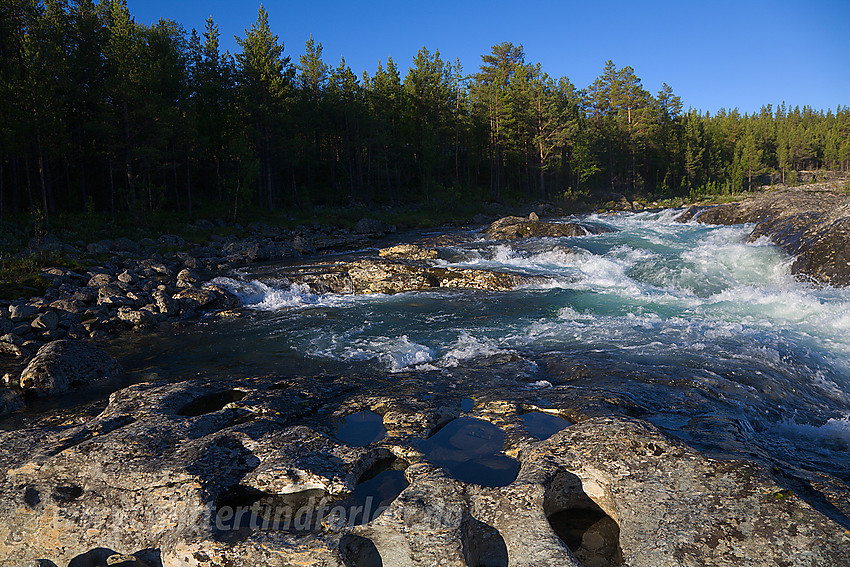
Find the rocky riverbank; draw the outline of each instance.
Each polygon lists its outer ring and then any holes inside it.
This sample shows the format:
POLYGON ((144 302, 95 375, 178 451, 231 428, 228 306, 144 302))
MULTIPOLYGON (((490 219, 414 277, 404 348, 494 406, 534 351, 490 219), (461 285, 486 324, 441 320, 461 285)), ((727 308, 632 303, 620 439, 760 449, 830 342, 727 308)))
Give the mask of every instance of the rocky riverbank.
MULTIPOLYGON (((522 383, 529 361, 511 352, 488 353, 443 370, 438 379, 426 372, 404 371, 382 375, 262 376, 236 380, 193 378, 177 383, 152 381, 119 388, 104 404, 0 434, 0 557, 11 566, 235 567, 259 565, 314 565, 371 567, 377 565, 553 565, 598 566, 759 565, 842 566, 850 554, 850 493, 844 483, 826 474, 708 456, 660 431, 636 402, 608 387, 588 388, 581 368, 553 358, 540 382, 522 383)), ((200 247, 205 252, 152 252, 146 257, 118 254, 109 270, 67 275, 47 296, 5 306, 20 361, 35 353, 24 370, 12 376, 16 389, 0 388, 0 412, 20 408, 24 394, 54 395, 120 374, 116 361, 91 343, 117 332, 151 329, 201 317, 239 315, 239 299, 215 277, 252 260, 223 252, 245 249, 242 242, 200 247), (68 301, 77 311, 59 312, 57 301, 68 301)), ((535 236, 588 235, 593 226, 543 221, 532 216, 502 218, 478 232, 424 239, 329 262, 312 258, 273 272, 284 284, 305 286, 315 293, 368 294, 457 287, 498 292, 535 281, 522 274, 445 267, 443 242, 480 237, 498 241, 535 236)), ((248 248, 288 250, 289 235, 260 237, 248 248)), ((694 209, 689 216, 713 214, 732 209, 694 209)))

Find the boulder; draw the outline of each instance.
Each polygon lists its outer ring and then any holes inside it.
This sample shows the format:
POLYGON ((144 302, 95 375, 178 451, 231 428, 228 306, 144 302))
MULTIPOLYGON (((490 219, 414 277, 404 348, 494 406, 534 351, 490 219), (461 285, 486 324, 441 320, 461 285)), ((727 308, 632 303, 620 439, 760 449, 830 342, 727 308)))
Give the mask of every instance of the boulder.
POLYGON ((119 363, 104 351, 86 342, 74 340, 57 340, 41 347, 22 373, 20 380, 21 388, 34 390, 38 395, 46 395, 64 392, 74 387, 81 386, 94 382, 107 380, 117 377, 121 371, 119 363))
POLYGON ((393 227, 381 221, 370 218, 362 218, 355 224, 354 231, 359 234, 377 235, 382 236, 390 232, 394 232, 393 227))
POLYGON ((383 293, 390 294, 439 288, 456 288, 504 291, 526 284, 540 283, 541 279, 513 273, 470 269, 442 268, 419 262, 381 258, 329 264, 318 264, 305 266, 280 274, 293 283, 305 284, 317 293, 360 294, 383 293))
POLYGON ((14 322, 18 322, 35 317, 38 313, 38 309, 31 305, 23 303, 25 304, 14 304, 10 305, 10 319, 14 322))
POLYGON ((160 290, 158 290, 153 292, 153 298, 161 314, 169 317, 179 315, 180 309, 180 304, 178 300, 174 299, 167 294, 160 290))
POLYGON ((128 324, 133 325, 136 329, 140 329, 152 326, 157 323, 156 319, 150 311, 145 309, 136 310, 126 307, 120 307, 117 313, 118 318, 128 324))
POLYGON ((56 311, 50 310, 41 314, 32 321, 31 325, 34 329, 41 330, 55 330, 59 323, 59 317, 56 311))
POLYGON ((110 284, 115 281, 115 278, 109 274, 103 273, 99 273, 91 276, 91 277, 87 283, 88 287, 99 288, 110 284))
POLYGON ((490 238, 498 240, 508 240, 533 237, 566 237, 581 236, 597 232, 598 229, 574 223, 558 223, 541 221, 537 218, 525 217, 504 217, 494 222, 483 231, 490 238))
POLYGON ((13 322, 9 319, 0 316, 0 336, 7 334, 12 332, 14 326, 13 322))

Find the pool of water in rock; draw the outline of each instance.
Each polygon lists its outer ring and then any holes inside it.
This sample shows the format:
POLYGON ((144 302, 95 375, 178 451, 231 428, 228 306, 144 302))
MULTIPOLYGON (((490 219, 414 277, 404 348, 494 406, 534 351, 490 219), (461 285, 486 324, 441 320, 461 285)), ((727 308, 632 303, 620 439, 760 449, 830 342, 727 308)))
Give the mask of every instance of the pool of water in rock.
POLYGON ((434 435, 418 443, 418 448, 422 451, 429 462, 443 468, 455 479, 484 486, 494 487, 508 485, 515 479, 518 471, 518 462, 502 453, 506 438, 504 431, 498 427, 486 421, 470 417, 459 417, 442 427, 434 435))

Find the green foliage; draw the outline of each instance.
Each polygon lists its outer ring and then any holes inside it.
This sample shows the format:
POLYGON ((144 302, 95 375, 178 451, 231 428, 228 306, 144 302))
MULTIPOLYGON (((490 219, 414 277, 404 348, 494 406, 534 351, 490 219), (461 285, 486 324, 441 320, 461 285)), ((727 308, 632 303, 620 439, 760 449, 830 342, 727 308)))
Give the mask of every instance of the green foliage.
POLYGON ((449 202, 525 200, 606 192, 627 194, 631 201, 653 193, 667 198, 735 195, 774 180, 795 184, 798 170, 850 171, 850 107, 822 112, 806 107, 766 106, 752 116, 724 109, 713 115, 687 110, 667 83, 654 96, 645 89, 634 68, 606 62, 598 78, 581 90, 564 77, 550 77, 538 62, 527 61, 522 45, 505 42, 493 46, 473 73, 423 46, 406 68, 389 58, 371 75, 357 76, 343 60, 333 68, 322 60, 322 44, 310 36, 296 65, 292 64, 263 7, 238 42, 238 53, 221 53, 218 27, 210 17, 199 32, 165 19, 148 26, 135 21, 124 0, 8 0, 0 4, 0 106, 0 218, 43 210, 44 226, 57 227, 67 213, 82 213, 90 220, 105 212, 115 227, 125 214, 151 224, 165 212, 191 221, 203 206, 216 206, 229 221, 247 221, 260 210, 283 217, 308 215, 313 207, 426 204, 437 207, 449 202))

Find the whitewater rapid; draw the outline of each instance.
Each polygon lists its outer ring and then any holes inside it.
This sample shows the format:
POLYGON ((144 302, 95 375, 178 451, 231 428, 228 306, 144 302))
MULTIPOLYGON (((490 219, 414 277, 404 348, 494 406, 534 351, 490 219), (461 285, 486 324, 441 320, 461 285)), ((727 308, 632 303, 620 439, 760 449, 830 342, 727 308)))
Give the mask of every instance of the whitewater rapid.
POLYGON ((549 390, 565 380, 553 373, 553 356, 587 367, 586 377, 571 379, 569 387, 616 393, 644 408, 649 419, 687 439, 711 446, 711 429, 720 421, 742 445, 752 442, 763 454, 778 454, 834 472, 849 464, 846 454, 850 444, 850 298, 848 290, 818 287, 791 275, 792 259, 765 239, 748 242, 751 226, 712 226, 674 222, 679 211, 584 216, 577 220, 609 230, 598 234, 565 238, 544 238, 499 242, 479 237, 441 250, 440 263, 447 267, 505 270, 546 277, 545 283, 500 293, 453 290, 362 296, 316 295, 304 286, 281 284, 267 266, 261 278, 247 270, 215 281, 238 295, 255 313, 244 332, 263 344, 314 364, 335 363, 383 373, 426 372, 435 380, 451 380, 451 370, 482 360, 509 360, 518 370, 517 387, 549 390))

